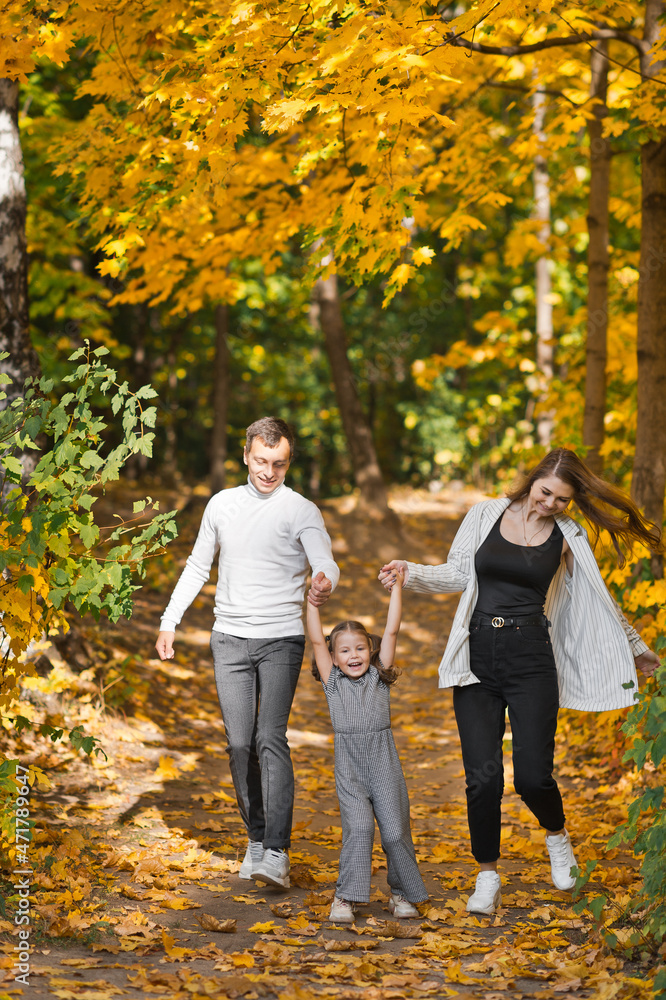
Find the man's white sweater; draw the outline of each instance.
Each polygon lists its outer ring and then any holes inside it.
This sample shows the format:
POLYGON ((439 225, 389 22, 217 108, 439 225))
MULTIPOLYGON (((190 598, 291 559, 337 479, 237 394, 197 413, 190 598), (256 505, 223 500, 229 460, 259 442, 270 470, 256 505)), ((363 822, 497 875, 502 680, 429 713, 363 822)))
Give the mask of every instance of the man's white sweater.
POLYGON ((339 578, 339 570, 332 556, 331 544, 321 513, 313 503, 283 484, 268 494, 259 493, 249 481, 246 485, 223 490, 212 497, 205 509, 197 539, 161 620, 161 630, 174 632, 185 612, 207 581, 215 554, 219 550, 214 630, 241 637, 275 637, 303 634, 302 607, 309 564, 313 577, 321 570, 335 587, 339 578))

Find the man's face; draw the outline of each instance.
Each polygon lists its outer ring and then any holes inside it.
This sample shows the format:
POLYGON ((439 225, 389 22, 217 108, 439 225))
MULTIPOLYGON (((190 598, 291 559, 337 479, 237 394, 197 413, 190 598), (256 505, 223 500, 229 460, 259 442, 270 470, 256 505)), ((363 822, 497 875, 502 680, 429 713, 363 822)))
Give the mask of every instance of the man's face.
POLYGON ((255 437, 252 442, 250 450, 244 449, 244 462, 247 466, 250 482, 260 493, 270 494, 283 482, 290 463, 290 444, 283 436, 275 447, 270 447, 259 437, 255 437))

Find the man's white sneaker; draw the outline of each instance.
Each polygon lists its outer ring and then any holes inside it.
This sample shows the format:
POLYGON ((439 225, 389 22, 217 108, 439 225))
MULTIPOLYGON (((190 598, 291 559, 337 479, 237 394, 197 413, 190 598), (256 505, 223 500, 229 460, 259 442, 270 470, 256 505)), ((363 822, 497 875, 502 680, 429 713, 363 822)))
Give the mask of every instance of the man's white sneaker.
POLYGON ((329 915, 329 921, 337 923, 353 923, 355 918, 355 912, 353 903, 342 898, 335 896, 333 900, 329 915))
POLYGON ((269 849, 264 852, 262 860, 258 867, 252 872, 251 877, 256 881, 287 889, 290 885, 289 873, 290 869, 290 860, 285 850, 269 849))
POLYGON ((393 892, 389 898, 388 905, 389 912, 395 917, 399 919, 410 918, 420 918, 421 915, 415 905, 410 902, 403 896, 399 893, 393 892))
POLYGON ((571 890, 575 884, 575 877, 571 875, 571 868, 577 864, 568 833, 565 830, 562 834, 552 835, 546 835, 546 844, 550 857, 552 882, 559 890, 571 890))
POLYGON ((466 905, 467 912, 492 915, 501 903, 501 880, 497 872, 491 871, 480 871, 477 876, 474 893, 469 898, 466 905))
POLYGON ((262 843, 248 840, 246 852, 238 874, 240 878, 250 880, 254 871, 257 869, 263 859, 264 851, 262 843))

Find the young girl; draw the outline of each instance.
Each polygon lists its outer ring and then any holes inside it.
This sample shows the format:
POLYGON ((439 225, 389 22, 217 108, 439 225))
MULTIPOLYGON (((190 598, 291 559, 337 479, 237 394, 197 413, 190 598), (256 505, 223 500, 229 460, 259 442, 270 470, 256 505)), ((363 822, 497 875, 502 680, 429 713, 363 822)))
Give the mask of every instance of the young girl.
POLYGON ((323 683, 335 734, 335 774, 342 824, 342 847, 337 885, 329 919, 336 922, 353 923, 355 904, 369 902, 372 852, 375 817, 380 830, 382 846, 387 858, 387 878, 391 892, 388 906, 391 913, 398 918, 420 917, 414 903, 425 901, 428 896, 417 866, 411 834, 408 793, 390 726, 389 685, 396 680, 398 672, 393 663, 401 616, 403 575, 398 570, 391 594, 384 637, 371 636, 360 622, 348 621, 337 624, 330 636, 324 637, 318 607, 307 600, 307 626, 314 653, 312 672, 323 683))

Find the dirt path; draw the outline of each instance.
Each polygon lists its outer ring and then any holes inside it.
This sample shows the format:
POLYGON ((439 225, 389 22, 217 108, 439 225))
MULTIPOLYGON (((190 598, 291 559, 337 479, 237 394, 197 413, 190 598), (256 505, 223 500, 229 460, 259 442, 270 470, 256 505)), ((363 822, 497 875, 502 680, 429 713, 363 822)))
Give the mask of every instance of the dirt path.
MULTIPOLYGON (((16 984, 6 962, 15 939, 4 933, 4 976, 0 996, 100 1000, 148 995, 167 998, 275 997, 302 1000, 315 996, 380 998, 421 996, 460 997, 648 996, 640 982, 630 992, 604 991, 618 971, 617 960, 590 947, 582 920, 571 911, 569 897, 550 886, 542 835, 512 791, 504 796, 503 907, 493 919, 467 916, 463 908, 475 872, 468 848, 461 763, 450 693, 437 690, 436 673, 457 598, 406 594, 398 657, 404 672, 392 693, 393 726, 411 797, 413 830, 419 864, 432 899, 420 922, 397 926, 386 910, 386 872, 382 850, 375 845, 372 900, 349 930, 325 922, 336 878, 341 826, 334 787, 332 739, 325 698, 305 665, 295 699, 289 734, 297 780, 291 890, 282 892, 242 880, 236 875, 246 839, 235 805, 208 650, 213 584, 209 584, 188 614, 172 664, 152 658, 158 618, 190 545, 200 512, 196 509, 182 519, 180 536, 165 568, 151 573, 150 584, 139 593, 132 623, 105 628, 104 643, 110 657, 104 717, 91 708, 87 728, 97 731, 109 760, 59 762, 55 791, 33 795, 34 816, 44 831, 36 838, 34 864, 50 859, 33 900, 37 912, 29 987, 16 984), (113 665, 123 662, 123 710, 114 708, 113 665), (236 921, 233 934, 207 929, 216 921, 236 921), (59 864, 70 895, 56 877, 59 864)), ((342 571, 341 584, 324 611, 327 624, 351 616, 380 631, 388 600, 375 578, 380 561, 397 553, 395 540, 354 518, 343 502, 326 505, 325 513, 342 571)), ((477 496, 403 493, 393 498, 409 536, 404 556, 435 563, 446 552, 463 512, 477 496)))

